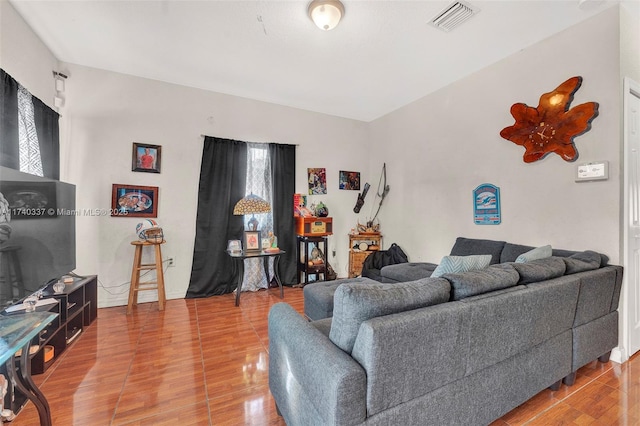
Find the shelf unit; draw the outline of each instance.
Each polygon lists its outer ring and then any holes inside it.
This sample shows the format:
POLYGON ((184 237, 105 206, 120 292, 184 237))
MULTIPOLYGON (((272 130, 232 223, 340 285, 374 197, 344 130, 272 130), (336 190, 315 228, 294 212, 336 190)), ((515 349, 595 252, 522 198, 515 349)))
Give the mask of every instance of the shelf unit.
POLYGON ((327 245, 327 236, 309 236, 297 235, 297 279, 299 284, 305 285, 309 283, 309 276, 314 275, 315 279, 319 281, 322 274, 322 280, 327 280, 327 267, 326 263, 327 245), (318 248, 323 253, 324 257, 323 262, 319 264, 308 264, 311 260, 310 253, 311 255, 310 245, 318 248))
POLYGON ((364 234, 349 234, 349 278, 359 277, 362 273, 362 268, 364 260, 373 252, 382 249, 382 235, 378 233, 372 233, 364 234), (361 249, 360 247, 364 248, 365 244, 367 249, 361 249))
POLYGON ((73 283, 65 285, 65 289, 60 293, 54 293, 50 287, 43 292, 43 298, 56 298, 59 302, 59 326, 41 347, 47 344, 54 347, 54 357, 48 362, 44 362, 44 351, 41 350, 33 356, 31 364, 32 374, 40 374, 47 370, 57 357, 65 351, 83 331, 88 326, 97 318, 97 275, 82 278, 75 278, 73 283))
MULTIPOLYGON (((43 374, 55 361, 97 317, 97 275, 74 279, 73 283, 65 285, 65 289, 60 293, 54 293, 50 285, 42 293, 42 297, 54 299, 58 302, 37 307, 35 311, 46 311, 58 313, 58 317, 54 320, 35 337, 32 342, 32 347, 38 347, 37 351, 31 355, 31 375, 43 374), (52 346, 54 350, 53 358, 45 362, 45 346, 52 346)), ((9 386, 4 406, 11 409, 15 414, 19 413, 26 403, 28 398, 19 391, 9 386)), ((19 369, 19 358, 16 357, 15 369, 19 369)), ((23 310, 14 312, 16 314, 24 314, 23 310)), ((0 370, 0 373, 4 373, 4 366, 0 370)))

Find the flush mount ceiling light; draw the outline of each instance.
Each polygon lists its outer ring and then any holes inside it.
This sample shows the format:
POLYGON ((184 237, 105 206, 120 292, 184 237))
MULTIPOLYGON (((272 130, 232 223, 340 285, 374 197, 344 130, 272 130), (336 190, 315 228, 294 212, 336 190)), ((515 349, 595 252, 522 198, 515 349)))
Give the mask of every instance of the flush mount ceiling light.
POLYGON ((336 27, 344 15, 345 12, 343 4, 338 0, 314 0, 309 4, 308 11, 309 16, 316 25, 319 28, 323 30, 328 31, 336 27))

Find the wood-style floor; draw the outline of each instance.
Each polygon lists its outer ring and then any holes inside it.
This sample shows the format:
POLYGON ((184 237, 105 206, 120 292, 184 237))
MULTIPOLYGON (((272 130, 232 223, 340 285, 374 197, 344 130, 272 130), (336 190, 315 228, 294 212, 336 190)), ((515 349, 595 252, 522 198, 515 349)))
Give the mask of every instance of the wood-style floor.
MULTIPOLYGON (((35 380, 47 397, 51 407, 53 425, 285 425, 278 415, 268 387, 268 337, 267 316, 270 306, 280 301, 277 289, 243 294, 240 307, 235 307, 233 294, 204 299, 168 301, 164 312, 158 312, 156 303, 140 304, 129 317, 125 313, 126 307, 99 309, 98 318, 44 374, 35 376, 35 380)), ((593 362, 581 369, 573 387, 562 386, 558 392, 544 391, 491 425, 640 425, 640 355, 624 364, 593 362)), ((38 424, 37 412, 29 402, 12 424, 16 426, 38 424)), ((301 288, 285 288, 285 301, 301 313, 304 307, 301 288)))

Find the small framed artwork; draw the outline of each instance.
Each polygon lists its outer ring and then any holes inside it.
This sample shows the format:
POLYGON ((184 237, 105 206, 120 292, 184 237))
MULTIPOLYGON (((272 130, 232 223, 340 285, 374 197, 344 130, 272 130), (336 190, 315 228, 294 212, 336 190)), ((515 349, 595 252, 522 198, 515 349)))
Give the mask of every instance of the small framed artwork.
POLYGON ((158 207, 158 187, 112 184, 112 201, 111 216, 126 217, 146 217, 153 218, 157 217, 158 207))
POLYGON ((161 146, 137 143, 133 143, 132 164, 132 171, 141 172, 160 173, 161 159, 161 146))
POLYGON ((309 195, 327 194, 326 173, 326 168, 308 168, 308 179, 309 195))
POLYGON ((477 225, 499 225, 501 222, 501 211, 500 188, 492 184, 486 183, 476 187, 473 192, 474 223, 477 225))
POLYGON ((343 171, 339 171, 339 189, 344 190, 360 190, 360 172, 343 171))
POLYGON ((250 252, 261 251, 261 231, 244 231, 244 248, 245 252, 250 252))

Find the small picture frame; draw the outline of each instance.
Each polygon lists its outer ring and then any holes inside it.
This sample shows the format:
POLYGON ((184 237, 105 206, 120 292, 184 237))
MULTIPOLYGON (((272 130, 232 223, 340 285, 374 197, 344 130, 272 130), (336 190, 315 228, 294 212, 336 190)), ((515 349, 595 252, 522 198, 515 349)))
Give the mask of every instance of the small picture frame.
POLYGON ((261 251, 261 231, 244 231, 244 248, 245 252, 257 252, 261 251))
POLYGON ((132 171, 139 172, 160 173, 161 161, 161 145, 153 145, 137 143, 133 143, 132 162, 132 171))
POLYGON ((360 190, 360 172, 346 171, 339 171, 339 190, 360 190))
POLYGON ((227 251, 231 253, 239 253, 242 251, 241 242, 240 240, 229 240, 228 243, 227 251))
POLYGON ((111 216, 120 217, 139 217, 156 218, 158 211, 158 187, 142 186, 118 184, 112 184, 112 201, 111 216))

